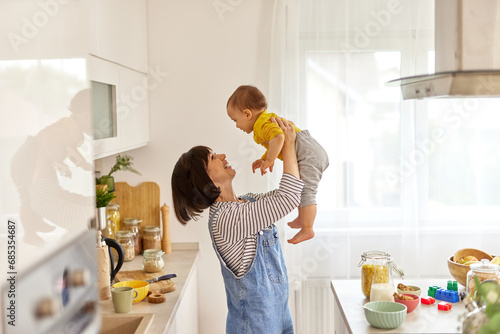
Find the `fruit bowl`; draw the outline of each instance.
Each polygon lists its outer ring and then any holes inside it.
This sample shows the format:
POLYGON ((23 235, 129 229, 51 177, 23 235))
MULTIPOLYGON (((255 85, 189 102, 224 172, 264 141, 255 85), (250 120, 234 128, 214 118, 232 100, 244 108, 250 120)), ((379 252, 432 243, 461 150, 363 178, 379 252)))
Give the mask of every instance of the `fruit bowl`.
POLYGON ((469 265, 460 264, 453 261, 453 256, 452 256, 448 258, 448 268, 450 273, 455 280, 460 284, 465 287, 466 285, 467 278, 467 274, 470 269, 469 265))

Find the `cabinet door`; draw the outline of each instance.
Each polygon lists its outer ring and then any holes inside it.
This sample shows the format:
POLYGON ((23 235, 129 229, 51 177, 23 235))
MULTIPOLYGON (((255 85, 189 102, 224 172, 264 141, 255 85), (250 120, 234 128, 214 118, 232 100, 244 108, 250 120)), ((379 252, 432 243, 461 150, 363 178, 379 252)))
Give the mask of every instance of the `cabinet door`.
POLYGON ((120 141, 121 150, 128 150, 146 145, 149 140, 149 113, 147 75, 130 69, 119 66, 119 72, 120 92, 117 98, 117 111, 118 129, 120 141))
POLYGON ((148 58, 147 41, 147 3, 143 0, 107 0, 105 1, 97 0, 92 1, 91 32, 91 54, 117 63, 130 68, 143 72, 147 71, 148 58))
POLYGON ((198 295, 197 268, 196 266, 190 275, 190 279, 187 283, 183 297, 175 316, 174 321, 168 333, 169 334, 199 334, 198 323, 198 295))

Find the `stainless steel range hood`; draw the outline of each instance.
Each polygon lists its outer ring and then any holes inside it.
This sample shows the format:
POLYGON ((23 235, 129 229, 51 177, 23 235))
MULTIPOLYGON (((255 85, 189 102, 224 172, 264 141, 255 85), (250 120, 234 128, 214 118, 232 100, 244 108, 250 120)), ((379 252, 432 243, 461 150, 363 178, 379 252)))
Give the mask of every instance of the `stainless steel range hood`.
POLYGON ((388 85, 401 87, 403 99, 419 99, 437 97, 500 97, 500 0, 435 0, 435 66, 436 70, 435 74, 407 77, 390 81, 388 85))

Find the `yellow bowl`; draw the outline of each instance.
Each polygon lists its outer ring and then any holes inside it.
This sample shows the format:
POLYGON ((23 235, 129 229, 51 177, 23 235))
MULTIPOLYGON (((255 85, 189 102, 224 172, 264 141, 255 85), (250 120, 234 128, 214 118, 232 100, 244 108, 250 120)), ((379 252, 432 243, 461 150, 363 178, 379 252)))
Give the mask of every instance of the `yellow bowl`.
POLYGON ((131 280, 127 281, 124 281, 113 284, 113 288, 118 287, 131 287, 137 290, 138 292, 138 298, 134 299, 133 303, 138 303, 142 301, 147 295, 149 290, 149 283, 145 281, 137 280, 131 280))

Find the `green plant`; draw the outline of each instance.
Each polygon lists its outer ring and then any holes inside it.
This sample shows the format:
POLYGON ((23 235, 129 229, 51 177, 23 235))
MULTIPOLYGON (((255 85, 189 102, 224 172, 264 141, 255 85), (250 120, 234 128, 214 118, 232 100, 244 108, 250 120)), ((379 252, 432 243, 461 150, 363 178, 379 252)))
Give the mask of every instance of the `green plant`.
POLYGON ((98 208, 102 207, 106 207, 112 199, 113 199, 117 196, 112 192, 108 191, 107 187, 96 187, 96 207, 98 208))
POLYGON ((133 168, 133 161, 132 163, 133 158, 127 155, 117 155, 115 164, 112 167, 110 171, 107 175, 107 176, 111 176, 114 172, 119 171, 128 171, 141 175, 137 170, 133 168))
POLYGON ((474 297, 478 305, 485 305, 484 310, 486 314, 490 321, 479 328, 478 334, 493 334, 500 333, 500 286, 497 282, 493 281, 486 281, 481 284, 476 276, 475 279, 475 283, 477 288, 477 292, 475 297, 474 297))

